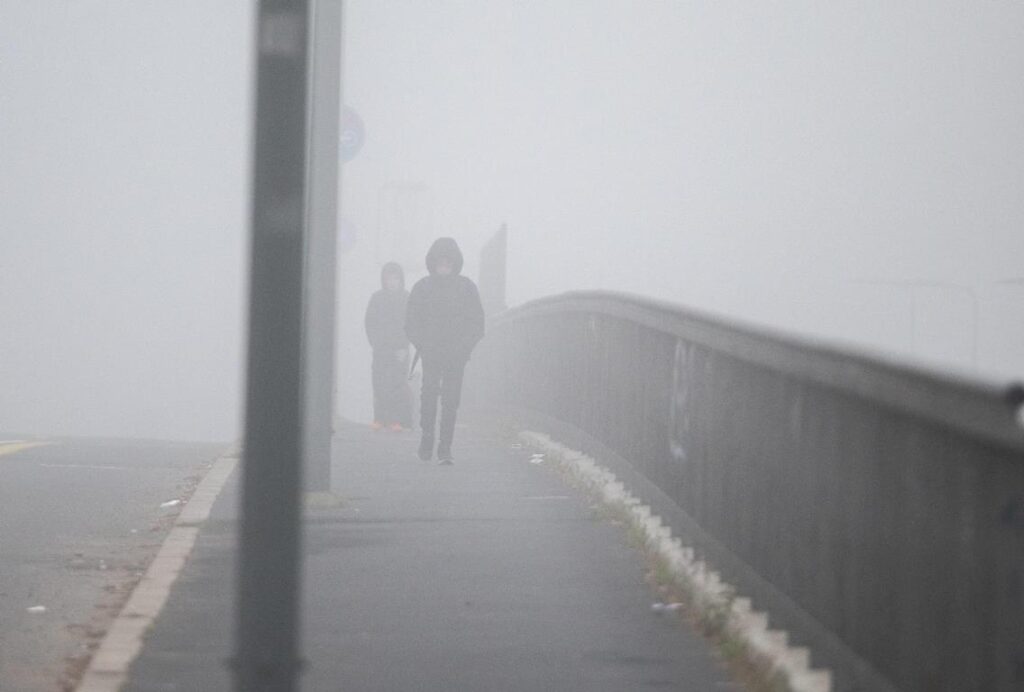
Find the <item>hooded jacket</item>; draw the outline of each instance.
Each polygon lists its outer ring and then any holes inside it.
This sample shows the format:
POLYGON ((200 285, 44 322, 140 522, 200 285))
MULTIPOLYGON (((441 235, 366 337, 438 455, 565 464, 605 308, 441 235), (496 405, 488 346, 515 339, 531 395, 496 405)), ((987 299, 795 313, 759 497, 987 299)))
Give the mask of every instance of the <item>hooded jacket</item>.
POLYGON ((453 238, 439 238, 432 246, 426 255, 426 264, 429 275, 415 284, 409 297, 404 331, 425 359, 442 359, 454 362, 464 362, 468 360, 473 349, 484 335, 484 313, 477 287, 473 281, 461 275, 464 257, 453 238), (437 274, 437 265, 441 259, 445 259, 453 266, 450 275, 437 274))
POLYGON ((409 294, 405 289, 404 273, 400 265, 392 262, 384 265, 381 272, 381 289, 375 292, 370 299, 365 316, 365 327, 367 336, 371 345, 374 350, 390 350, 395 351, 407 348, 409 343, 404 330, 405 313, 409 294), (399 290, 393 291, 386 289, 385 282, 387 275, 396 275, 400 280, 399 290))

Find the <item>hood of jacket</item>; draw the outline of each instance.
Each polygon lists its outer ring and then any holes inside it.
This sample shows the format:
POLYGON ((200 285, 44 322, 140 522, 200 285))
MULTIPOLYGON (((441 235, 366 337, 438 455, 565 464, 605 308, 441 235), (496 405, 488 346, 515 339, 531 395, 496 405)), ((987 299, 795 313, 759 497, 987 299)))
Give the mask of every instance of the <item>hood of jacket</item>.
POLYGON ((386 280, 387 276, 392 275, 399 277, 400 284, 399 291, 403 291, 405 288, 405 278, 404 271, 399 263, 393 262, 389 262, 382 266, 381 275, 381 285, 382 289, 386 289, 386 280))
POLYGON ((450 261, 453 267, 452 275, 459 275, 462 270, 464 261, 462 253, 456 242, 453 238, 444 237, 436 240, 429 250, 426 256, 426 264, 428 272, 432 275, 436 275, 436 267, 440 259, 444 258, 450 261))

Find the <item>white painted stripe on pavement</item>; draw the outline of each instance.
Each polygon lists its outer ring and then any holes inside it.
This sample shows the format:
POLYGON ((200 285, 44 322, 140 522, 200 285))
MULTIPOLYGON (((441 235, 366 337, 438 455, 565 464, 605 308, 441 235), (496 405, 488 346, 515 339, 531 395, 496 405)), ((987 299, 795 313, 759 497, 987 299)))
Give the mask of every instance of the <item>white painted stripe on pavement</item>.
POLYGON ((141 649, 144 636, 162 610, 173 586, 194 546, 200 525, 207 519, 214 503, 238 461, 237 452, 229 452, 215 462, 199 484, 179 516, 156 556, 101 642, 75 692, 117 692, 126 681, 128 669, 141 649))
POLYGON ((43 463, 36 465, 40 467, 53 468, 100 470, 115 470, 120 471, 135 470, 131 467, 103 465, 71 464, 54 464, 43 463))
POLYGON ((18 441, 12 441, 0 442, 0 456, 12 454, 25 450, 37 447, 55 444, 53 442, 43 441, 28 441, 20 440, 18 441))

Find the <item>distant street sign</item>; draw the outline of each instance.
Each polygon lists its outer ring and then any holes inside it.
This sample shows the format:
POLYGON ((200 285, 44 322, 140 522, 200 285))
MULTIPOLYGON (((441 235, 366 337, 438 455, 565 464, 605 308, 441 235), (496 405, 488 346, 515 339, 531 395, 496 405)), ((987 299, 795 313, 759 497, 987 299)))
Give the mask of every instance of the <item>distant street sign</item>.
POLYGON ((340 146, 342 162, 348 162, 355 158, 363 146, 365 139, 365 133, 363 121, 356 111, 347 105, 343 107, 341 119, 340 146))

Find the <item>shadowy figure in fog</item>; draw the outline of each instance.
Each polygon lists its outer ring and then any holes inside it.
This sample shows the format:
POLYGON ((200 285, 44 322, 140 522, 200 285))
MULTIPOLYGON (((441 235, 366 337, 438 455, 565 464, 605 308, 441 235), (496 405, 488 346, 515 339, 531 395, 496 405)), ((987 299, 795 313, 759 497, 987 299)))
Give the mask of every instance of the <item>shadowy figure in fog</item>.
POLYGON ((373 351, 372 374, 374 409, 374 429, 389 428, 395 432, 412 426, 411 395, 406 377, 409 355, 409 342, 404 331, 404 321, 409 294, 405 289, 404 272, 399 264, 392 262, 383 266, 381 274, 382 288, 373 294, 368 305, 365 318, 365 330, 373 351))
POLYGON ((477 287, 473 281, 461 275, 463 256, 455 240, 441 237, 432 246, 425 257, 429 275, 416 283, 409 297, 405 328, 409 339, 417 349, 423 363, 420 418, 422 433, 419 455, 422 460, 430 460, 434 454, 435 427, 439 397, 442 409, 437 455, 441 464, 452 464, 452 444, 457 412, 460 401, 464 370, 472 351, 484 334, 484 313, 477 287))

